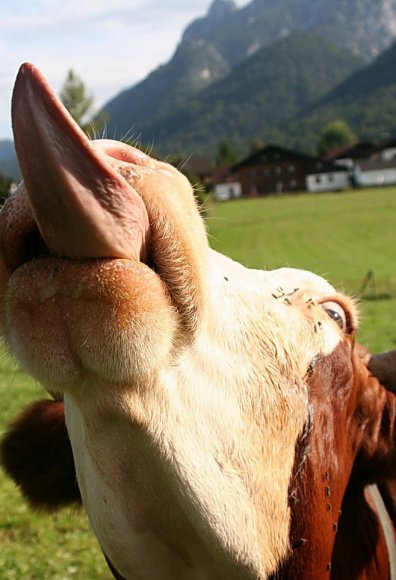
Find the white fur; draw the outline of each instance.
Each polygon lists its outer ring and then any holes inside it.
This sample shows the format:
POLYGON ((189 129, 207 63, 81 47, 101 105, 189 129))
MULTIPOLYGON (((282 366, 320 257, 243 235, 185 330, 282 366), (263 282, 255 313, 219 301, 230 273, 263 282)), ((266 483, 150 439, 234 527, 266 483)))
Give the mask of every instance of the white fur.
POLYGON ((209 276, 212 312, 192 345, 148 384, 142 384, 133 389, 98 384, 87 399, 66 395, 67 422, 75 455, 80 488, 93 527, 106 554, 125 578, 144 579, 265 578, 287 554, 289 526, 288 487, 294 459, 294 444, 307 418, 308 402, 304 377, 310 362, 316 355, 330 353, 342 338, 342 333, 317 302, 325 297, 335 295, 334 289, 322 279, 310 273, 289 269, 271 272, 248 270, 213 251, 209 276), (111 388, 116 394, 110 407, 108 394, 111 388), (322 324, 319 332, 314 328, 318 321, 322 324), (106 392, 106 403, 100 398, 106 392))

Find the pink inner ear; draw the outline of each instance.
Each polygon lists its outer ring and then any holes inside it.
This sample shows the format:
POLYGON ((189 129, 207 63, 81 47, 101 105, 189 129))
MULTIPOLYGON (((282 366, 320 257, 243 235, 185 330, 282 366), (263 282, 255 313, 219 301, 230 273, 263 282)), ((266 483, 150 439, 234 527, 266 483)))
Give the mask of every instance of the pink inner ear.
POLYGON ((138 259, 144 260, 149 237, 149 219, 142 199, 117 171, 109 156, 136 165, 150 165, 148 157, 128 146, 105 140, 102 145, 90 141, 67 112, 38 70, 32 64, 23 64, 19 72, 15 85, 12 104, 12 116, 16 150, 34 215, 42 236, 51 253, 56 256, 74 258, 104 257, 138 259))

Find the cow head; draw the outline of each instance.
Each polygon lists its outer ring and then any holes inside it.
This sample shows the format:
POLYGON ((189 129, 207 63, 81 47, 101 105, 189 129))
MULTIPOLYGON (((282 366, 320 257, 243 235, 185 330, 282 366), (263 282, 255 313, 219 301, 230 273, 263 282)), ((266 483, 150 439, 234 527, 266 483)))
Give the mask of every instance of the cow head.
POLYGON ((18 75, 13 98, 13 122, 16 147, 24 178, 16 193, 7 201, 0 216, 1 288, 1 327, 6 343, 23 367, 49 390, 64 393, 67 425, 83 501, 103 550, 123 576, 138 578, 232 578, 264 578, 304 555, 308 570, 329 566, 335 537, 333 528, 351 476, 367 481, 388 476, 395 463, 392 429, 394 398, 373 378, 355 345, 357 318, 354 303, 313 273, 290 269, 267 271, 250 270, 211 250, 189 183, 176 169, 124 144, 107 140, 89 141, 64 110, 36 68, 25 64, 18 75), (318 543, 318 530, 329 535, 318 543))

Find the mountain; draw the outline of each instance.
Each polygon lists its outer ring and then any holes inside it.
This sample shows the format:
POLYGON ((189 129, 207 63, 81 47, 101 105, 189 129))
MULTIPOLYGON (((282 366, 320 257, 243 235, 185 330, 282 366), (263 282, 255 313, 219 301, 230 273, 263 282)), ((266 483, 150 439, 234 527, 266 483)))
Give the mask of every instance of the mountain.
MULTIPOLYGON (((256 139, 314 152, 320 132, 327 123, 338 118, 346 120, 361 138, 376 138, 379 132, 392 131, 396 128, 396 80, 396 11, 396 0, 253 0, 243 8, 238 8, 233 0, 214 0, 205 16, 194 21, 185 30, 173 57, 150 74, 143 81, 119 94, 106 105, 108 134, 117 138, 136 135, 146 144, 153 143, 156 152, 162 155, 200 153, 213 153, 220 141, 227 139, 239 154, 245 153, 250 144, 256 139)), ((0 171, 14 177, 19 175, 11 142, 7 142, 3 156, 0 142, 0 171)))
POLYGON ((326 124, 336 119, 341 119, 347 122, 360 139, 375 139, 383 133, 396 133, 396 42, 390 48, 379 56, 373 63, 354 73, 332 90, 316 103, 301 117, 280 126, 271 134, 270 138, 281 144, 287 144, 292 147, 307 151, 314 151, 318 140, 318 135, 326 124))
POLYGON ((15 152, 13 141, 9 140, 0 140, 0 172, 7 177, 11 178, 16 181, 20 181, 20 171, 15 152))
POLYGON ((178 47, 171 61, 155 70, 144 80, 133 88, 125 91, 118 95, 105 106, 105 114, 108 119, 107 124, 109 134, 121 138, 132 130, 135 134, 140 134, 145 123, 161 118, 165 114, 184 102, 192 94, 198 92, 216 80, 223 77, 229 72, 230 68, 228 64, 214 47, 199 40, 193 40, 178 47))
POLYGON ((209 26, 211 11, 207 14, 205 27, 205 19, 194 22, 187 28, 183 36, 183 40, 202 38, 213 43, 219 51, 231 61, 238 61, 262 46, 296 31, 312 32, 354 52, 364 58, 376 56, 396 39, 396 0, 332 0, 258 0, 254 0, 241 10, 232 10, 218 27, 214 30, 209 26))
POLYGON ((204 39, 215 37, 217 32, 230 17, 235 14, 238 10, 237 4, 231 0, 214 0, 209 9, 207 15, 192 22, 185 30, 183 36, 183 41, 188 42, 189 40, 204 39))
POLYGON ((194 21, 186 29, 172 59, 152 72, 146 79, 119 94, 104 107, 108 118, 108 133, 120 137, 133 131, 134 135, 141 135, 143 142, 151 142, 155 135, 147 131, 147 126, 153 127, 157 121, 161 122, 178 107, 188 104, 189 100, 214 83, 224 78, 247 59, 262 48, 299 31, 312 33, 366 59, 372 58, 388 47, 396 37, 396 0, 315 0, 254 0, 244 8, 238 8, 232 0, 214 0, 206 16, 194 21))
POLYGON ((297 33, 260 50, 232 70, 225 79, 219 81, 189 100, 186 104, 175 108, 172 114, 146 125, 145 132, 153 137, 156 151, 165 154, 168 150, 186 153, 215 151, 220 140, 226 140, 241 154, 254 139, 264 138, 269 131, 307 110, 309 106, 321 98, 363 64, 361 59, 319 38, 303 33, 297 33))

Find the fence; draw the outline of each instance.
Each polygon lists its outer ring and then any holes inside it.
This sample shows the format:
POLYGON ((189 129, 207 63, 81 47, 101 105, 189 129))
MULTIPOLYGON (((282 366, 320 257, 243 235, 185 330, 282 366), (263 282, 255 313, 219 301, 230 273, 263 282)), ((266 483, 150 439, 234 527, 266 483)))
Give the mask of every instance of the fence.
POLYGON ((342 283, 342 290, 363 300, 377 300, 396 299, 396 277, 391 275, 378 277, 373 270, 369 270, 361 281, 346 281, 342 283))

